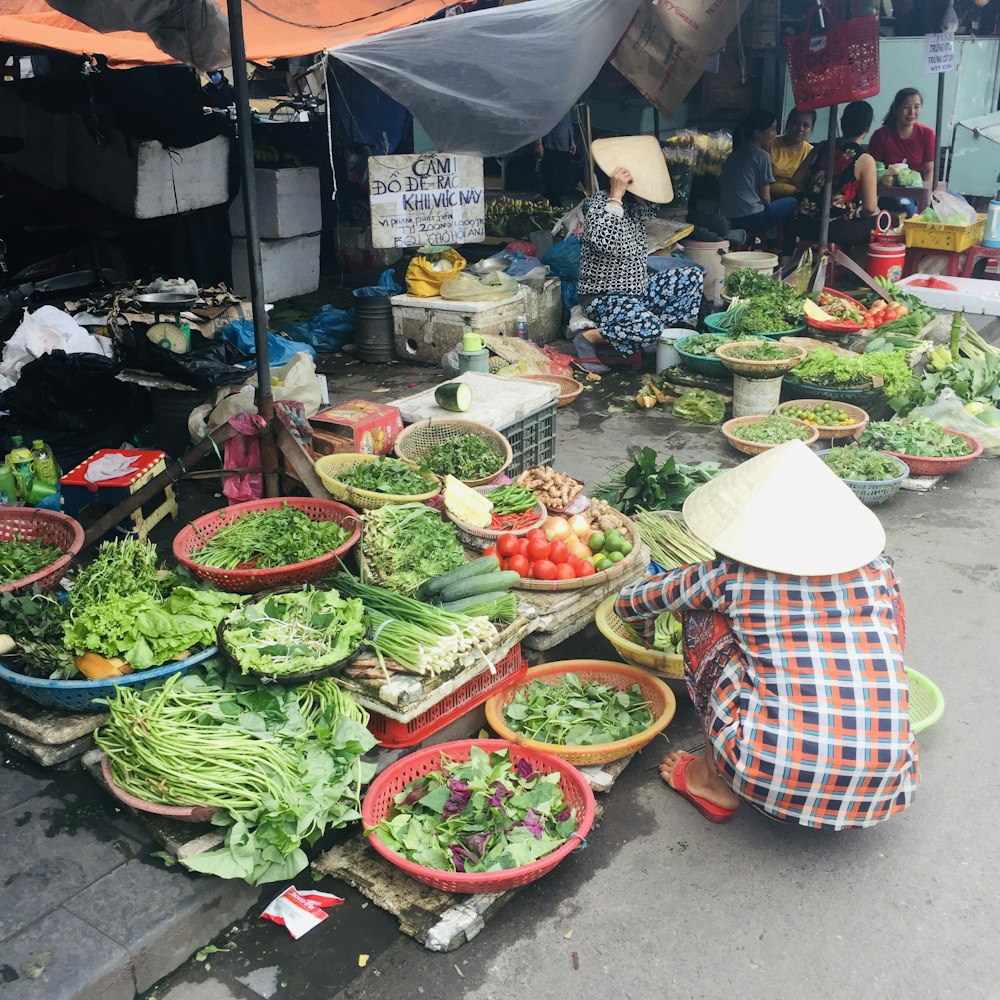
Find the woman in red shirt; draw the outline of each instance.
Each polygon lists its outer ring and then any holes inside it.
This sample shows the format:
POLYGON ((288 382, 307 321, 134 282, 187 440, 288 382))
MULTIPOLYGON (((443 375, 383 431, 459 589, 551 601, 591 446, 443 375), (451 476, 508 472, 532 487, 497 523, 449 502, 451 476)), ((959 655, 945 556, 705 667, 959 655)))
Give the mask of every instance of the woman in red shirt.
POLYGON ((936 142, 934 130, 918 122, 922 104, 921 92, 913 88, 904 88, 897 92, 881 127, 875 131, 869 143, 868 152, 875 160, 883 163, 887 166, 905 161, 911 169, 919 172, 926 183, 933 179, 936 142))

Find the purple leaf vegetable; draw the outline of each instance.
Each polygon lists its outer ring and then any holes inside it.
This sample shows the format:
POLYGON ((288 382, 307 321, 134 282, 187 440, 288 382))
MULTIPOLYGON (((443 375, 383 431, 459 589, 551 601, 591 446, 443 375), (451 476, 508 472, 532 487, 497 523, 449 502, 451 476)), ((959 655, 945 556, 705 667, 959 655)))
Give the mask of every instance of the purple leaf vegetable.
POLYGON ((506 811, 503 805, 503 799, 510 797, 513 793, 501 781, 496 780, 490 786, 493 790, 493 794, 487 803, 490 807, 498 808, 506 814, 506 811))
POLYGON ((572 814, 572 808, 570 805, 566 805, 562 810, 555 814, 554 819, 560 823, 564 822, 570 818, 572 814))
POLYGON ((424 782, 418 781, 412 784, 403 802, 403 805, 413 805, 423 797, 426 792, 426 788, 424 782))
POLYGON ((443 818, 462 812, 472 795, 472 791, 467 782, 463 780, 449 779, 448 786, 452 794, 445 804, 443 811, 443 818))
POLYGON ((515 768, 520 777, 526 782, 530 780, 534 775, 534 770, 530 764, 523 758, 520 758, 515 766, 515 768))
POLYGON ((543 831, 541 823, 541 816, 535 809, 529 809, 526 814, 524 820, 521 825, 528 829, 536 839, 540 839, 543 835, 543 831))
POLYGON ((477 859, 481 859, 485 851, 486 846, 491 834, 487 831, 483 831, 466 837, 465 842, 469 849, 476 854, 477 859))
POLYGON ((459 845, 453 843, 450 847, 456 872, 465 872, 465 859, 467 852, 459 845))

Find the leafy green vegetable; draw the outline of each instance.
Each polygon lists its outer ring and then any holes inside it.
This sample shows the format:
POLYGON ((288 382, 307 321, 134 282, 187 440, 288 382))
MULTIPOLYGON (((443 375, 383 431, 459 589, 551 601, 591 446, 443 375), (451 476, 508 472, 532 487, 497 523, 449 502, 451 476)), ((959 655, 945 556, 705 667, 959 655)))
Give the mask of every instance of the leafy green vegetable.
POLYGON ((422 504, 391 504, 365 515, 365 529, 362 536, 362 549, 382 585, 396 593, 410 595, 426 580, 458 567, 465 561, 465 554, 452 524, 443 520, 438 512, 422 504))
POLYGON ((781 360, 786 361, 795 353, 777 344, 764 341, 741 344, 728 353, 735 358, 746 360, 770 361, 781 360))
POLYGON ((63 626, 68 614, 68 606, 47 594, 32 596, 1 593, 0 598, 0 628, 10 634, 19 648, 11 662, 12 667, 25 675, 54 679, 66 679, 77 674, 73 656, 63 643, 63 626))
POLYGON ((403 496, 426 494, 433 488, 433 484, 408 464, 394 459, 380 458, 372 462, 361 462, 350 468, 337 474, 336 478, 347 485, 372 492, 403 496))
POLYGON ((273 595, 262 601, 249 603, 229 613, 223 639, 244 673, 251 671, 268 674, 285 675, 317 670, 343 660, 357 648, 365 634, 364 605, 358 598, 343 599, 337 591, 307 590, 273 595))
POLYGON ((923 418, 903 419, 870 423, 859 439, 860 444, 913 456, 930 457, 960 457, 970 453, 972 448, 964 438, 956 434, 947 432, 939 423, 923 418))
POLYGON ((714 356, 716 348, 725 344, 748 339, 757 339, 749 336, 722 334, 697 334, 683 339, 683 343, 679 345, 679 350, 684 353, 699 357, 704 356, 714 356))
POLYGON ((725 402, 719 394, 709 390, 692 389, 683 392, 674 403, 672 409, 673 414, 679 418, 702 424, 716 424, 721 423, 725 415, 725 402))
POLYGON ((792 370, 792 374, 801 381, 828 387, 857 387, 873 385, 873 377, 881 377, 887 396, 900 395, 908 387, 912 373, 904 350, 883 351, 857 355, 847 355, 836 353, 827 348, 818 348, 810 353, 803 361, 792 370))
POLYGON ((94 560, 78 573, 68 599, 71 609, 112 602, 136 593, 161 594, 167 582, 157 571, 157 552, 154 546, 131 536, 102 543, 94 560))
POLYGON ((698 486, 712 479, 723 470, 716 462, 705 462, 694 465, 680 464, 671 456, 659 464, 655 451, 647 446, 638 452, 632 464, 619 466, 610 472, 607 480, 594 486, 593 496, 610 504, 622 513, 628 515, 644 509, 651 510, 680 509, 688 495, 698 486))
POLYGON ((730 304, 719 324, 732 333, 772 333, 784 331, 801 325, 803 316, 803 299, 788 285, 765 276, 751 280, 760 287, 754 291, 734 293, 730 304))
POLYGON ((134 593, 109 603, 89 604, 76 608, 62 629, 65 646, 76 653, 95 652, 106 657, 122 657, 137 671, 162 665, 196 648, 214 644, 216 626, 243 597, 219 591, 179 586, 164 600, 150 593, 134 593))
POLYGON ((538 860, 562 845, 578 828, 577 812, 566 803, 559 785, 561 774, 536 772, 522 759, 513 767, 507 750, 488 753, 474 745, 468 762, 457 762, 441 754, 441 768, 413 782, 395 797, 395 802, 386 818, 373 829, 388 847, 414 863, 439 870, 473 873, 510 869, 538 860))
POLYGON ((926 370, 918 377, 913 377, 905 391, 890 400, 890 404, 897 413, 905 415, 915 408, 932 404, 946 388, 951 388, 963 402, 981 401, 993 405, 1000 404, 1000 360, 989 355, 974 360, 963 358, 950 362, 939 371, 926 370))
POLYGON ((162 685, 152 685, 140 692, 124 687, 109 703, 110 721, 95 734, 95 741, 108 755, 115 782, 143 800, 170 805, 204 805, 218 809, 213 823, 226 828, 224 847, 183 860, 187 868, 225 878, 242 878, 254 885, 291 878, 309 864, 301 845, 314 844, 326 830, 341 827, 360 818, 359 790, 374 774, 374 767, 359 758, 377 742, 366 729, 367 714, 329 678, 300 686, 262 685, 213 666, 202 676, 172 676, 162 685))
POLYGON ((16 537, 8 540, 0 540, 0 585, 6 585, 22 579, 35 573, 54 562, 62 555, 62 551, 58 546, 49 544, 37 539, 23 540, 16 537))
POLYGON ((335 521, 314 521, 305 512, 285 504, 281 507, 247 513, 222 528, 193 552, 191 558, 200 565, 230 569, 252 563, 256 568, 275 568, 318 558, 345 544, 351 533, 335 521))
POLYGON ((764 444, 780 444, 794 439, 807 440, 812 434, 811 429, 782 416, 768 416, 759 421, 738 425, 730 430, 733 436, 745 441, 764 444))
POLYGON ((822 459, 834 473, 842 479, 857 481, 879 482, 898 478, 902 474, 898 462, 895 458, 873 448, 856 445, 833 448, 822 459))
POLYGON ((421 466, 437 475, 445 475, 450 474, 463 481, 485 478, 498 472, 503 462, 503 457, 497 453, 485 438, 474 434, 464 434, 449 438, 431 447, 419 459, 421 466))
POLYGON ((563 746, 587 746, 617 741, 637 734, 652 725, 653 715, 637 683, 622 691, 609 684, 591 680, 582 681, 576 673, 567 673, 556 681, 536 680, 519 690, 503 710, 505 719, 511 729, 533 740, 563 746))
MULTIPOLYGON (((724 290, 726 294, 732 297, 748 298, 755 295, 762 295, 766 296, 773 293, 774 288, 782 283, 775 281, 772 276, 755 268, 745 267, 731 272, 726 278, 724 284, 724 290)), ((794 291, 787 285, 790 294, 794 295, 794 291)))

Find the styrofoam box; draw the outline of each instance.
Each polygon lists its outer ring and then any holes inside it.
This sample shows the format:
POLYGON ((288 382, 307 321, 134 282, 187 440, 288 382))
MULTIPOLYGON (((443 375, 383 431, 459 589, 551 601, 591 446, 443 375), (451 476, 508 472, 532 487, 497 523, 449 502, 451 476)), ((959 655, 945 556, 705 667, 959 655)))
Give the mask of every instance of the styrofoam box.
POLYGON ((942 275, 933 276, 954 286, 955 290, 938 289, 914 286, 913 281, 929 278, 929 274, 913 274, 901 279, 898 283, 901 289, 915 296, 931 308, 956 312, 1000 316, 1000 282, 990 279, 961 278, 942 275))
MULTIPOLYGON (((315 233, 321 212, 319 169, 314 167, 295 167, 297 168, 255 169, 256 198, 259 234, 262 239, 281 239, 315 233)), ((230 208, 230 228, 233 236, 244 237, 246 233, 242 198, 236 198, 230 208)))
MULTIPOLYGON (((316 291, 319 285, 320 267, 320 234, 311 234, 279 240, 260 240, 264 291, 264 297, 270 302, 316 291)), ((249 269, 247 257, 247 240, 237 237, 233 240, 232 255, 233 284, 235 292, 241 296, 250 296, 249 269)))
POLYGON ((61 190, 69 186, 69 167, 70 115, 53 113, 22 99, 0 85, 0 129, 5 134, 24 139, 24 147, 20 152, 3 157, 3 166, 24 175, 49 188, 61 190))
POLYGON ((228 172, 229 140, 221 136, 191 147, 180 149, 167 148, 158 142, 129 143, 123 134, 114 131, 105 146, 99 146, 87 131, 80 119, 74 115, 70 131, 72 154, 70 158, 70 183, 73 188, 126 215, 135 218, 154 218, 178 214, 225 203, 228 199, 228 172))

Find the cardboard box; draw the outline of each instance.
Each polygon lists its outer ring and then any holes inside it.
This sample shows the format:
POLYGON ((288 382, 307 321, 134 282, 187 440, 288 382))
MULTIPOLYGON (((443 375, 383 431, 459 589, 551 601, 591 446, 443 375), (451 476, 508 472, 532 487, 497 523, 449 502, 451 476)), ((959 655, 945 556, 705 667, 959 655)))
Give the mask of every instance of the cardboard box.
POLYGON ((403 423, 399 409, 392 406, 357 399, 334 405, 310 418, 314 431, 313 447, 317 454, 346 453, 387 454, 391 451, 396 437, 402 429, 403 423))

